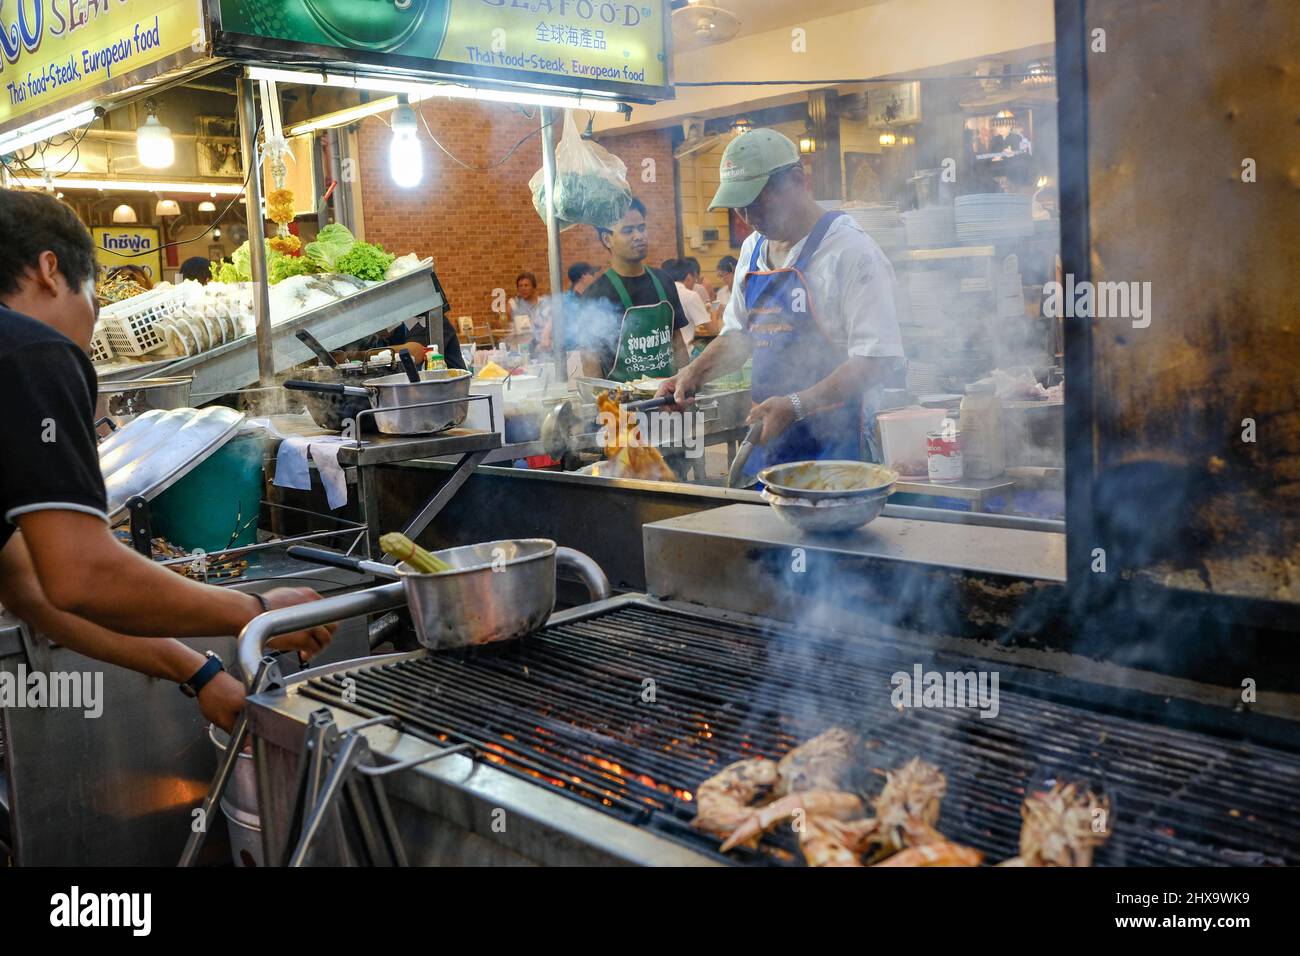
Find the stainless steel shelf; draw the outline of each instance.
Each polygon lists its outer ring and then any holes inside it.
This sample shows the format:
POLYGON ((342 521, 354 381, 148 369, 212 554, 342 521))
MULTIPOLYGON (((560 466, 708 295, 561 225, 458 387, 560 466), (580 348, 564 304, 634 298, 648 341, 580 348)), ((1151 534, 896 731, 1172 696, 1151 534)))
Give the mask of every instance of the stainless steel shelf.
POLYGON ((455 456, 478 452, 490 452, 501 447, 501 434, 494 432, 453 429, 432 435, 400 436, 375 435, 362 439, 359 444, 347 443, 340 446, 338 460, 341 465, 366 467, 422 459, 455 456))

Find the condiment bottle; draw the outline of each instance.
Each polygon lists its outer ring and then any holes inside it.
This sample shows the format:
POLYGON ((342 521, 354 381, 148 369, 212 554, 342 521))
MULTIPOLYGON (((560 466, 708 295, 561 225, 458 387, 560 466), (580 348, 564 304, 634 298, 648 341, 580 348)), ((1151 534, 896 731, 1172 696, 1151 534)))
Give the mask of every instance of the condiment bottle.
POLYGON ((438 345, 432 344, 426 354, 426 370, 447 370, 447 365, 438 345))
POLYGON ((967 386, 960 407, 960 418, 964 477, 972 479, 991 479, 999 476, 1005 471, 1005 459, 1003 443, 1001 405, 993 383, 975 383, 967 386))

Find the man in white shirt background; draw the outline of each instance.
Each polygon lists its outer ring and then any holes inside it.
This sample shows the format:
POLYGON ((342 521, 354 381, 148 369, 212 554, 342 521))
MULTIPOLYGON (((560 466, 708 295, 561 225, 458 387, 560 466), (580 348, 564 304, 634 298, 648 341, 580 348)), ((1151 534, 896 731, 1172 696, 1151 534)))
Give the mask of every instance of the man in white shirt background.
POLYGON ((702 298, 696 294, 690 275, 688 262, 684 259, 670 259, 663 263, 662 268, 675 282, 683 310, 689 323, 681 329, 686 345, 691 346, 697 334, 709 334, 711 321, 709 311, 702 298))
POLYGON ((686 407, 703 384, 740 368, 753 356, 753 407, 749 421, 763 421, 763 432, 747 469, 751 475, 770 464, 806 459, 864 458, 864 407, 868 394, 881 388, 895 376, 904 354, 893 301, 893 268, 876 243, 847 215, 823 211, 811 197, 797 146, 775 130, 757 129, 734 139, 724 153, 720 173, 721 184, 710 208, 736 208, 755 232, 746 239, 740 254, 722 333, 697 359, 661 387, 659 394, 673 396, 677 407, 686 407))

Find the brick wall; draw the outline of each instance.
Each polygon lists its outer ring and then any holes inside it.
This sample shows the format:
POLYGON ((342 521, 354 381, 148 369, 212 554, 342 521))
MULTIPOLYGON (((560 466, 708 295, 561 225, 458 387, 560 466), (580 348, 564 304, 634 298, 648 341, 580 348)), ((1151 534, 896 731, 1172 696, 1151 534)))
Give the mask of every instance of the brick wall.
MULTIPOLYGON (((479 324, 489 319, 493 290, 501 286, 513 294, 515 277, 521 270, 534 272, 544 293, 549 291, 546 230, 532 203, 527 183, 541 165, 540 135, 527 140, 505 164, 484 173, 459 166, 424 136, 425 176, 419 188, 402 190, 393 185, 388 170, 389 129, 380 119, 365 119, 359 135, 361 188, 366 238, 400 255, 413 251, 432 258, 456 316, 473 315, 479 324)), ((625 161, 633 190, 649 210, 652 264, 676 256, 675 187, 670 133, 648 132, 606 138, 603 145, 625 161), (642 182, 643 160, 654 159, 655 182, 642 182)), ((443 146, 463 162, 479 167, 498 162, 515 143, 537 127, 535 122, 506 107, 463 103, 429 103, 418 107, 443 146)), ((562 265, 584 260, 604 269, 609 258, 590 227, 578 226, 562 234, 562 265)))

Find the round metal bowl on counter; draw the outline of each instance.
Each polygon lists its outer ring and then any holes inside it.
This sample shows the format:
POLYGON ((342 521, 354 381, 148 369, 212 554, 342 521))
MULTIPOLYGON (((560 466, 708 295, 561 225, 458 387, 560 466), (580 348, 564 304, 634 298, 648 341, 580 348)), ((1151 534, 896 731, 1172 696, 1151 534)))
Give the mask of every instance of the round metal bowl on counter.
POLYGON ((816 533, 843 533, 861 528, 881 514, 898 478, 897 473, 881 465, 855 461, 809 461, 774 466, 760 471, 759 478, 764 483, 763 497, 783 521, 801 530, 816 533))
POLYGON ((899 476, 896 472, 882 465, 854 460, 825 460, 796 462, 772 466, 762 470, 758 476, 759 480, 774 493, 784 498, 819 500, 860 497, 874 497, 882 492, 889 493, 899 476))

